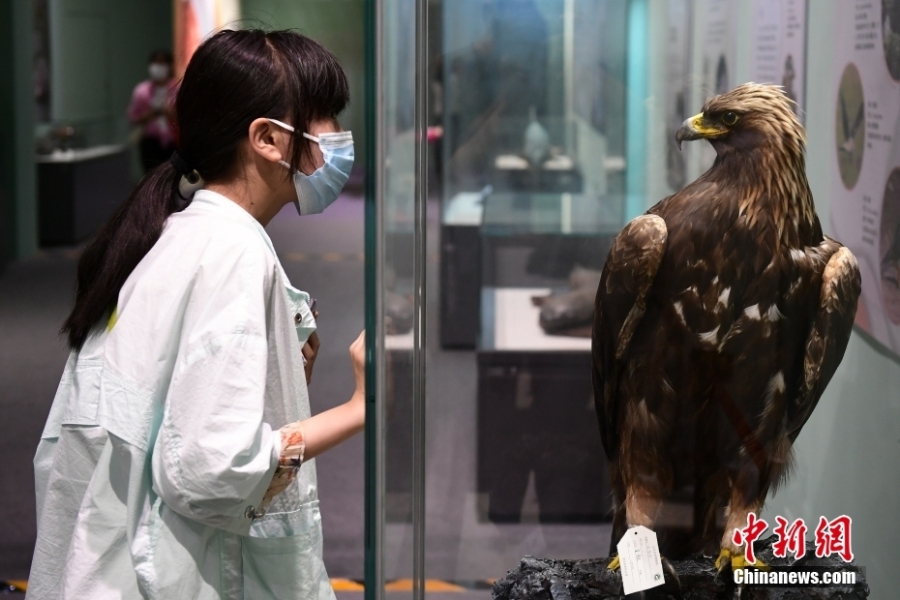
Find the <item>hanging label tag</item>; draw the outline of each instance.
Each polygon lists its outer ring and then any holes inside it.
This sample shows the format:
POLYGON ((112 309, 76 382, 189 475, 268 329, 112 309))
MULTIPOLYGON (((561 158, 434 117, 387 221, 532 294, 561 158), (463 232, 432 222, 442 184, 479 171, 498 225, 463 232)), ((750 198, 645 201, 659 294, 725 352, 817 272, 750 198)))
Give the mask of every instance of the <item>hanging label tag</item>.
POLYGON ((624 592, 626 595, 659 586, 664 584, 664 576, 659 551, 656 533, 644 526, 638 526, 629 529, 617 546, 624 592))

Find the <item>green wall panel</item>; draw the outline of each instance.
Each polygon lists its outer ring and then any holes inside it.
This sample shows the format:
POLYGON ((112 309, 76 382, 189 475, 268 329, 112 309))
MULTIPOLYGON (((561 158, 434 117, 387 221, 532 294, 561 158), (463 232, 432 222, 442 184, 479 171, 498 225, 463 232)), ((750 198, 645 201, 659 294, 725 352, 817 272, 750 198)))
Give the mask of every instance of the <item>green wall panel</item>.
POLYGON ((32 10, 30 0, 6 0, 0 7, 0 74, 4 85, 0 86, 0 244, 4 245, 0 253, 0 264, 7 257, 27 256, 35 251, 37 239, 33 150, 32 63, 31 48, 32 10))
POLYGON ((82 132, 88 145, 126 142, 131 129, 125 114, 134 85, 147 77, 146 68, 148 55, 156 48, 172 49, 172 4, 166 0, 50 0, 52 97, 52 116, 54 123, 74 125, 82 132))
POLYGON ((107 119, 111 116, 109 89, 110 70, 108 66, 109 51, 108 16, 105 12, 91 13, 70 13, 66 16, 63 27, 52 41, 63 48, 76 51, 60 67, 73 67, 54 69, 53 89, 56 93, 53 100, 53 117, 57 120, 71 120, 76 122, 107 119))

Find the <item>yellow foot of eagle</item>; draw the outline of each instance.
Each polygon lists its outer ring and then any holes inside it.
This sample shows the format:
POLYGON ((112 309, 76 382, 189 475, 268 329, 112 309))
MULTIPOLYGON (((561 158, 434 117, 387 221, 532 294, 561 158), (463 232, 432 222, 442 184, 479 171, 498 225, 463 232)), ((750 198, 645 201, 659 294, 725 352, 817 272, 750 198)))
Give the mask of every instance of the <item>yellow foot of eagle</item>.
POLYGON ((722 548, 718 557, 714 563, 718 572, 721 573, 730 565, 732 571, 745 568, 751 567, 762 570, 770 571, 770 566, 757 558, 755 563, 748 562, 743 552, 737 553, 732 553, 728 548, 722 548))

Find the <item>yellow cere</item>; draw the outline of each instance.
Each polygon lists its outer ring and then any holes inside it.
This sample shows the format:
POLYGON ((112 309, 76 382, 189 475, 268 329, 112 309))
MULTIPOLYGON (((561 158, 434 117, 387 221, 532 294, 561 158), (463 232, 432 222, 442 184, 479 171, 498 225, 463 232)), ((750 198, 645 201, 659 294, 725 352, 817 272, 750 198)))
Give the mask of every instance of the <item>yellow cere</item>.
POLYGON ((710 127, 705 124, 704 115, 705 114, 701 113, 694 116, 690 119, 692 127, 702 136, 709 137, 721 135, 724 132, 720 129, 714 127, 710 127))

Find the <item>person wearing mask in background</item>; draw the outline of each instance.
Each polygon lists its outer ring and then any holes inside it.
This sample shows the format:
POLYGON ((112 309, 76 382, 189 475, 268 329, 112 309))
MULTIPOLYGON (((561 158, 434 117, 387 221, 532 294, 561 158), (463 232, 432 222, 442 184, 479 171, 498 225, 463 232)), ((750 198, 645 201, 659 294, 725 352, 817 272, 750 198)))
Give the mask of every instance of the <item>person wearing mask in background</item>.
POLYGON ((140 129, 139 149, 142 166, 146 173, 168 160, 175 150, 175 142, 170 119, 177 89, 176 81, 174 77, 172 54, 164 50, 156 50, 150 55, 148 69, 149 78, 136 86, 133 92, 128 114, 129 121, 140 129))
POLYGON ((354 157, 352 133, 342 131, 337 118, 349 101, 349 84, 337 57, 312 39, 291 31, 223 31, 206 40, 193 55, 179 89, 173 114, 179 135, 177 153, 146 175, 86 247, 79 261, 75 304, 63 327, 71 351, 34 458, 38 530, 27 599, 250 599, 335 600, 324 564, 314 457, 362 430, 365 418, 365 339, 362 333, 349 348, 355 387, 349 400, 312 416, 307 386, 317 345, 310 347, 316 324, 310 296, 290 284, 264 227, 286 204, 294 203, 301 215, 320 213, 336 199, 350 174, 354 157))

